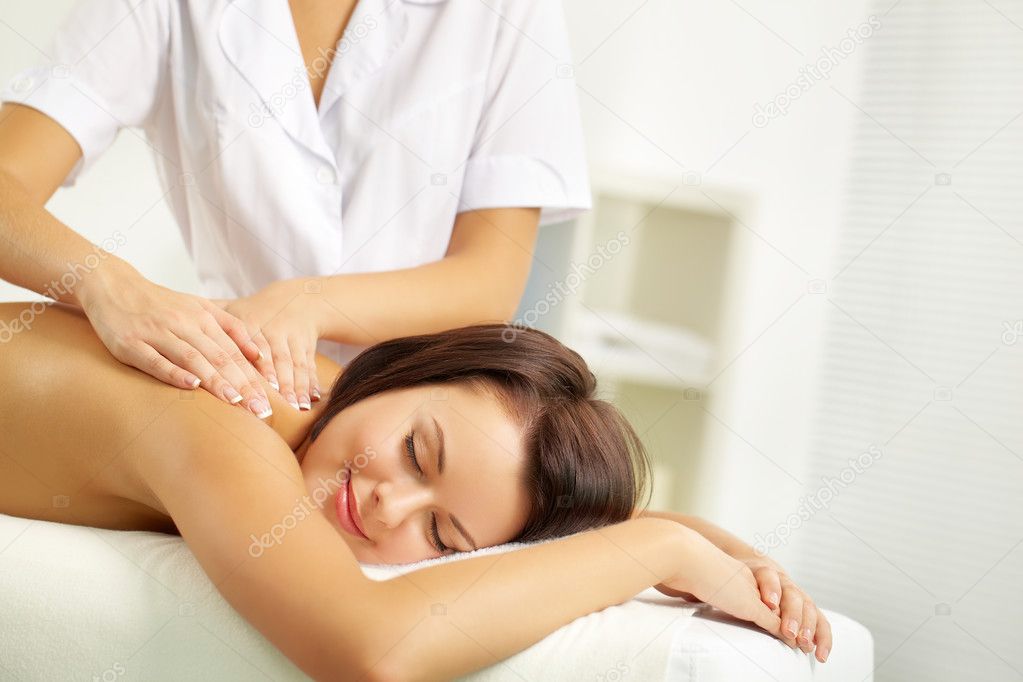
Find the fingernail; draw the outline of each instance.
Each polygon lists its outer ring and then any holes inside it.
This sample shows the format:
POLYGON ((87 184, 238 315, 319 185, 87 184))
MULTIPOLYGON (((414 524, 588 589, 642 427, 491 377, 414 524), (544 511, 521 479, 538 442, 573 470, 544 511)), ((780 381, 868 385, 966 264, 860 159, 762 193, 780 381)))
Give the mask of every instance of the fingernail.
POLYGON ((251 400, 249 403, 249 409, 261 419, 264 419, 272 414, 272 410, 267 402, 257 398, 251 400))
POLYGON ((197 377, 193 377, 190 381, 190 385, 192 389, 194 389, 198 387, 201 382, 201 380, 197 377))
POLYGON ((241 395, 231 386, 227 386, 224 390, 224 397, 228 399, 231 404, 236 404, 243 399, 241 395))
POLYGON ((272 376, 268 377, 268 382, 272 385, 275 390, 279 390, 279 386, 278 381, 275 375, 270 375, 272 376))
POLYGON ((320 392, 315 388, 314 387, 311 391, 312 399, 314 401, 319 401, 321 398, 320 392))
POLYGON ((311 404, 308 396, 302 395, 298 397, 298 402, 300 409, 308 410, 311 409, 311 404))
POLYGON ((793 619, 786 622, 786 629, 793 638, 796 634, 798 626, 797 622, 793 619))
POLYGON ((778 605, 779 595, 775 592, 771 592, 768 596, 768 602, 772 607, 776 607, 778 605))
POLYGON ((262 360, 266 358, 265 357, 261 350, 257 349, 258 353, 258 360, 262 360))
POLYGON ((822 662, 826 661, 830 652, 828 648, 824 648, 819 651, 820 654, 820 658, 822 662))
POLYGON ((299 410, 299 404, 294 393, 288 393, 285 397, 287 401, 294 409, 299 410))
POLYGON ((809 644, 811 637, 811 633, 809 628, 804 628, 800 636, 801 639, 809 644))

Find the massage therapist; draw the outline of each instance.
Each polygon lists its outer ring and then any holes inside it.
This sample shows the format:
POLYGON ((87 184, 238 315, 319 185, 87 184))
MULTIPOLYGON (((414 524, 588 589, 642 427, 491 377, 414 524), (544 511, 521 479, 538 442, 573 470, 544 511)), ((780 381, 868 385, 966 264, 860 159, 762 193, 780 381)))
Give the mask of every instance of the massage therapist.
POLYGON ((107 348, 118 359, 174 386, 203 389, 266 418, 271 411, 257 371, 296 409, 308 409, 321 393, 313 366, 316 350, 344 365, 364 347, 383 340, 513 316, 530 269, 538 225, 569 220, 590 207, 589 185, 563 10, 559 0, 78 0, 37 63, 14 74, 0 97, 0 278, 82 309, 107 348), (43 207, 59 186, 72 187, 124 128, 138 128, 152 151, 165 195, 202 283, 203 297, 178 292, 149 281, 115 253, 107 254, 70 289, 54 296, 51 282, 96 260, 95 247, 43 207))

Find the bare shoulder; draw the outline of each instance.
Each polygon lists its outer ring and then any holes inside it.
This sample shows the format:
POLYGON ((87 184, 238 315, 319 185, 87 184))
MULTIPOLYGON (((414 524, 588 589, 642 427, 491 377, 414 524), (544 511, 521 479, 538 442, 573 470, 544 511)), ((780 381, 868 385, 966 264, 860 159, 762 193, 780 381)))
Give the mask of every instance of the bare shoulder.
POLYGON ((200 402, 191 405, 182 402, 172 405, 151 425, 148 440, 156 446, 136 454, 136 467, 142 481, 163 506, 211 582, 227 601, 286 655, 313 677, 335 674, 338 668, 358 670, 364 665, 365 649, 361 614, 377 610, 378 588, 363 574, 354 555, 324 514, 318 513, 309 498, 295 454, 272 428, 239 410, 209 410, 200 402), (260 541, 277 528, 286 529, 271 543, 260 541), (296 598, 296 594, 315 595, 315 599, 296 598))

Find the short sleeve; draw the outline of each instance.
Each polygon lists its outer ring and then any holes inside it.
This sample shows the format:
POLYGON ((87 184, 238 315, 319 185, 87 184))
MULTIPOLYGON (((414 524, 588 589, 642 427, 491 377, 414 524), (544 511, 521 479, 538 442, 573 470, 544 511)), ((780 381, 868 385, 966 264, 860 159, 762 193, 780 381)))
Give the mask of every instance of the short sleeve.
POLYGON ((515 0, 504 3, 486 86, 485 103, 467 163, 460 195, 459 210, 520 206, 541 206, 540 225, 569 220, 591 208, 590 188, 580 117, 565 19, 561 0, 515 0))
POLYGON ((62 183, 63 188, 74 185, 78 178, 111 145, 121 127, 140 127, 153 109, 164 80, 168 44, 168 10, 165 0, 79 0, 61 24, 50 42, 43 60, 16 73, 0 93, 0 100, 26 105, 42 112, 66 129, 82 148, 83 156, 62 183))

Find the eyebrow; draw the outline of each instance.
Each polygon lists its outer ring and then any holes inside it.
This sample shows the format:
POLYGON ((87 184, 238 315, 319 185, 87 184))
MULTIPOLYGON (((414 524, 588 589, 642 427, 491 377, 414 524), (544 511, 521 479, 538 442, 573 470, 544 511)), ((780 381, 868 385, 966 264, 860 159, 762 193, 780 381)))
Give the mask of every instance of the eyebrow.
MULTIPOLYGON (((444 471, 445 461, 445 455, 444 436, 443 431, 440 426, 435 417, 431 417, 435 432, 434 434, 438 444, 438 472, 442 475, 444 471)), ((449 514, 449 518, 455 527, 469 543, 474 552, 479 549, 475 541, 458 519, 453 514, 449 514)))

